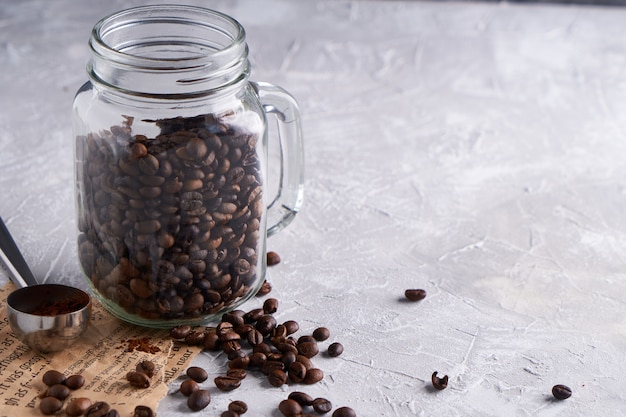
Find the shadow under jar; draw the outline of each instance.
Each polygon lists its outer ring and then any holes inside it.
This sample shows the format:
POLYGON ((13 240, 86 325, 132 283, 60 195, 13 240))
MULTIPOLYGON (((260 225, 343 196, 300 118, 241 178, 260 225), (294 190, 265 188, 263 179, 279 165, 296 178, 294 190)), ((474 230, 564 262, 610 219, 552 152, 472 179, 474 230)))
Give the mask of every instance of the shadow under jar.
POLYGON ((79 234, 78 245, 80 264, 97 299, 114 315, 133 324, 165 328, 180 324, 200 324, 213 321, 256 294, 265 277, 266 237, 282 229, 293 219, 303 200, 303 150, 298 106, 292 96, 277 86, 249 81, 248 52, 244 30, 236 20, 212 10, 187 6, 146 6, 121 11, 96 23, 90 38, 91 57, 87 69, 90 80, 80 88, 74 100, 73 117, 75 137, 75 183, 79 234), (268 139, 267 114, 276 115, 281 164, 277 195, 267 196, 268 139))

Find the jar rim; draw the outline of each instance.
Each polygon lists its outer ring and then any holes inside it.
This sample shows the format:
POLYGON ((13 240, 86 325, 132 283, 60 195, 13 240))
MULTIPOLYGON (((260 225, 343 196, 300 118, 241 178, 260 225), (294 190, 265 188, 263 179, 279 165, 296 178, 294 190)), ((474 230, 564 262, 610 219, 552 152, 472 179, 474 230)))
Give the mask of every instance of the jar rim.
POLYGON ((245 39, 245 30, 239 22, 230 16, 214 10, 197 6, 166 4, 133 7, 110 14, 96 23, 92 31, 90 46, 93 51, 99 55, 106 55, 107 59, 116 61, 120 63, 144 68, 179 69, 191 68, 201 66, 227 55, 234 54, 238 55, 241 48, 246 46, 245 39), (108 36, 122 30, 131 28, 135 25, 155 24, 156 23, 165 23, 178 24, 187 26, 192 25, 216 28, 215 24, 222 24, 219 28, 225 38, 230 40, 229 44, 211 50, 207 48, 204 55, 199 54, 173 57, 141 55, 131 53, 132 45, 127 44, 119 45, 113 45, 107 40, 108 36))

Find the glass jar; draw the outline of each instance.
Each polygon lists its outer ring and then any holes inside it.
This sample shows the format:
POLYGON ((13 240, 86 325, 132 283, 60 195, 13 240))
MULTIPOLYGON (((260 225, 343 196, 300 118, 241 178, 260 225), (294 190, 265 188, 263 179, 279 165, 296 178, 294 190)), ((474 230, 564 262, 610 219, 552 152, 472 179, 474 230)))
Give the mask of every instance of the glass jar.
POLYGON ((126 321, 143 326, 166 328, 181 324, 200 325, 216 319, 254 295, 263 283, 266 267, 266 237, 282 229, 292 220, 301 205, 303 192, 303 153, 299 113, 296 102, 287 92, 270 84, 249 82, 250 67, 244 29, 237 21, 220 13, 193 6, 143 6, 115 13, 96 24, 90 37, 91 58, 87 67, 89 79, 76 94, 73 111, 79 262, 94 294, 108 311, 126 321), (267 113, 276 116, 281 161, 277 195, 267 195, 268 146, 267 113))

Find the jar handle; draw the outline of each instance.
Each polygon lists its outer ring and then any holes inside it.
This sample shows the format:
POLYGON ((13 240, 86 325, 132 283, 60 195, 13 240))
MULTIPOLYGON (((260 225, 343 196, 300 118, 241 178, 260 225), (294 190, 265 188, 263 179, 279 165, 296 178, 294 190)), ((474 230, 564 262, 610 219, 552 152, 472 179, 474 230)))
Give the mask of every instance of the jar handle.
POLYGON ((268 224, 267 235, 271 236, 284 228, 292 221, 302 205, 304 186, 304 156, 300 114, 299 107, 294 97, 282 88, 266 82, 251 83, 255 89, 266 114, 271 114, 275 116, 277 121, 281 160, 280 175, 277 192, 267 207, 267 220, 268 224))

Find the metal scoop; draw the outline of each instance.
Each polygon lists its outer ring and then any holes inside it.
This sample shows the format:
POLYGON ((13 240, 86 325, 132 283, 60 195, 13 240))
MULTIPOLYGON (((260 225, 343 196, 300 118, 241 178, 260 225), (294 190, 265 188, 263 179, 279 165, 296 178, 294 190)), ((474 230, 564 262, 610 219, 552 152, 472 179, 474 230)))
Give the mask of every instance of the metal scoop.
POLYGON ((9 324, 17 338, 30 347, 41 352, 51 352, 63 350, 70 346, 87 329, 91 314, 91 304, 89 295, 80 289, 58 284, 39 284, 27 264, 2 219, 0 217, 0 259, 6 268, 12 281, 19 288, 7 296, 7 313, 9 324))

